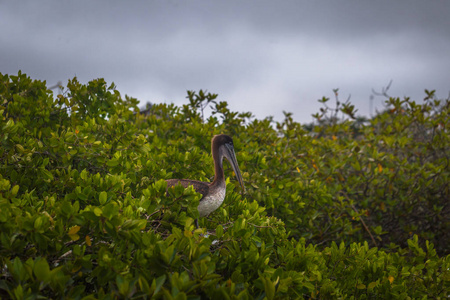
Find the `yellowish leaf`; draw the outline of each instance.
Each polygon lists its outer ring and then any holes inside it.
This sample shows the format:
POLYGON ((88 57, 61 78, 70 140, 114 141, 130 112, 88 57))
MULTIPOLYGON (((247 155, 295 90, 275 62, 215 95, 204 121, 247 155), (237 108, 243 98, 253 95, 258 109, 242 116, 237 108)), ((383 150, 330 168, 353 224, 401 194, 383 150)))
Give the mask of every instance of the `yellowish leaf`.
POLYGON ((300 169, 297 167, 296 169, 298 173, 300 173, 300 169))
POLYGON ((24 153, 25 150, 23 146, 19 144, 17 144, 15 145, 17 149, 20 153, 24 153))
POLYGON ((68 236, 72 239, 70 240, 76 241, 81 237, 77 234, 73 234, 68 236))
POLYGON ((68 232, 69 235, 73 235, 77 233, 80 229, 80 226, 76 225, 76 226, 71 227, 68 232))
POLYGON ((381 173, 383 169, 382 165, 380 164, 378 164, 378 172, 381 173))
POLYGON ((388 279, 391 284, 393 283, 394 279, 394 277, 393 276, 389 276, 388 279))
POLYGON ((78 272, 82 267, 81 265, 77 265, 79 266, 74 266, 71 271, 74 273, 78 272))
POLYGON ((75 241, 79 239, 81 237, 76 233, 80 230, 80 226, 76 225, 76 226, 71 227, 68 232, 68 234, 71 239, 71 240, 75 241))
POLYGON ((374 288, 376 285, 377 287, 377 282, 372 282, 368 284, 367 288, 370 290, 374 288))
POLYGON ((358 284, 357 287, 359 289, 366 289, 366 285, 361 283, 362 284, 358 284))
POLYGON ((86 234, 85 240, 87 245, 89 246, 93 245, 92 244, 90 237, 87 235, 86 234))

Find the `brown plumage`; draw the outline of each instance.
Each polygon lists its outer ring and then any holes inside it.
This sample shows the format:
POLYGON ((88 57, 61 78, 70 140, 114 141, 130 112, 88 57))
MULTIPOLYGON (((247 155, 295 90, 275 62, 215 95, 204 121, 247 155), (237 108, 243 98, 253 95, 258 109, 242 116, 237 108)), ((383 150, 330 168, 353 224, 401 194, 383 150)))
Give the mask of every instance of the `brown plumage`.
POLYGON ((203 217, 208 215, 217 209, 224 201, 226 190, 226 186, 223 168, 223 158, 225 157, 230 163, 243 190, 245 191, 242 177, 235 156, 232 138, 223 134, 221 135, 217 135, 212 138, 211 144, 211 148, 214 164, 215 175, 213 182, 209 183, 195 180, 183 179, 173 179, 167 180, 168 187, 171 187, 180 184, 184 187, 193 186, 195 190, 203 195, 199 203, 198 209, 200 217, 203 217))

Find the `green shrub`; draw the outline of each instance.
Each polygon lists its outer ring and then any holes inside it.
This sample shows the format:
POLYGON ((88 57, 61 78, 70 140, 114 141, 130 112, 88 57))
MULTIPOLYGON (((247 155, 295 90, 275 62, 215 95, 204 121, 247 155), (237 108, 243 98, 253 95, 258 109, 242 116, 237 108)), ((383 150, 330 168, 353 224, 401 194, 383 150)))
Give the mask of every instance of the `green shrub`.
MULTIPOLYGON (((369 240, 371 233, 374 245, 385 246, 394 243, 406 246, 406 240, 416 234, 424 240, 430 240, 435 244, 438 252, 443 255, 449 254, 450 236, 449 176, 450 142, 449 128, 450 120, 450 100, 437 100, 433 92, 426 91, 426 97, 421 105, 410 99, 389 98, 386 102, 386 110, 378 114, 363 126, 356 126, 359 120, 351 121, 333 122, 326 118, 326 112, 318 117, 326 121, 313 129, 321 139, 316 158, 320 157, 318 175, 320 181, 325 182, 336 201, 346 201, 350 209, 343 214, 357 219, 362 217, 367 225, 361 238, 369 240)), ((354 113, 346 105, 339 110, 350 116, 354 113)))
MULTIPOLYGON (((275 123, 269 118, 257 120, 248 113, 232 113, 225 102, 218 102, 215 94, 188 92, 189 104, 179 107, 161 104, 152 106, 148 115, 139 114, 136 99, 121 96, 114 86, 99 78, 85 85, 71 79, 62 94, 55 97, 45 84, 20 73, 16 76, 0 75, 0 297, 18 299, 51 298, 95 299, 138 298, 190 299, 359 298, 442 298, 450 296, 450 257, 448 253, 448 150, 448 100, 438 103, 432 94, 424 105, 391 99, 391 109, 370 120, 370 124, 356 127, 354 121, 333 119, 306 130, 288 114, 283 122, 275 123), (227 133, 233 136, 247 191, 242 196, 236 182, 227 180, 228 189, 224 205, 207 218, 201 218, 199 230, 194 225, 200 196, 191 188, 178 187, 166 194, 166 178, 190 178, 208 181, 214 176, 210 152, 210 138, 217 133, 227 133), (205 120, 203 109, 212 105, 212 116, 205 120), (369 247, 369 243, 377 243, 378 247, 369 247)), ((352 116, 351 107, 347 103, 341 111, 352 116)), ((232 169, 226 165, 226 175, 232 179, 232 169)))

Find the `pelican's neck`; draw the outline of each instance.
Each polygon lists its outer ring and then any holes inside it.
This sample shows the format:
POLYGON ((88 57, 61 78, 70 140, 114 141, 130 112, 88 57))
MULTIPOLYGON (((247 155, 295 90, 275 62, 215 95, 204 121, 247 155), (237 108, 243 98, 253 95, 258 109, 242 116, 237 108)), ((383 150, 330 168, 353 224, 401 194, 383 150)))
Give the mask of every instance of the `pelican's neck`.
POLYGON ((223 183, 225 183, 223 165, 223 158, 220 154, 219 152, 220 152, 218 148, 214 148, 214 144, 212 147, 212 153, 214 164, 214 168, 215 174, 214 179, 212 183, 212 185, 219 185, 223 183))

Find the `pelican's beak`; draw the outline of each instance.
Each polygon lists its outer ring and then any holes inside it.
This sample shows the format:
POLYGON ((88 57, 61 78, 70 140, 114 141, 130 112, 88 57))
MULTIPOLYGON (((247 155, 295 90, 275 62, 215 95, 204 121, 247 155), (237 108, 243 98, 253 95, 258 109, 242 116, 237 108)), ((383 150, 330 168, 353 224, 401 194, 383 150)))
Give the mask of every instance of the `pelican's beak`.
POLYGON ((237 179, 239 182, 242 188, 243 192, 245 192, 245 189, 242 176, 237 162, 235 154, 233 145, 231 144, 225 144, 226 147, 225 147, 227 151, 225 151, 224 155, 230 163, 233 169, 237 179))

